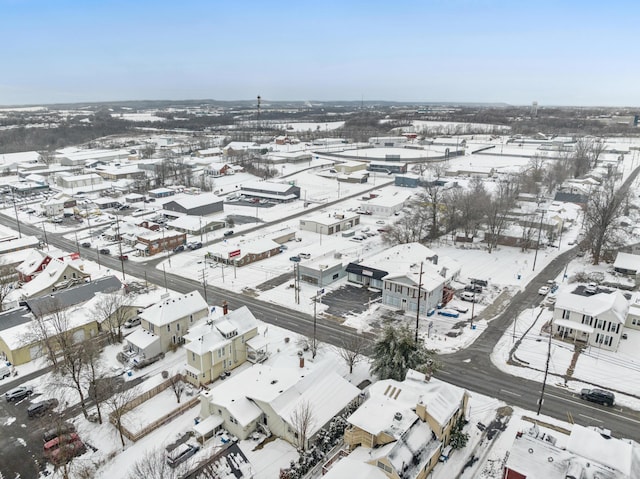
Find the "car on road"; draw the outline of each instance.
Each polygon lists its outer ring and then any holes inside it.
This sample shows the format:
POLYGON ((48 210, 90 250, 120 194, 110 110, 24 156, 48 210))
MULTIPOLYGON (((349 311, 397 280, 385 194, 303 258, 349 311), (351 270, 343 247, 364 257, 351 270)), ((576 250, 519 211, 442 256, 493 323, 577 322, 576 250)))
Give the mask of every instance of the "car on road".
POLYGON ((199 451, 200 447, 199 445, 191 444, 182 444, 172 451, 167 458, 167 463, 170 467, 174 468, 188 459, 194 455, 199 451))
POLYGON ((232 230, 228 230, 223 233, 223 236, 228 237, 233 235, 234 233, 234 231, 232 230))
POLYGON ((548 286, 543 286, 539 288, 538 293, 539 295, 543 295, 546 296, 550 291, 550 287, 548 286))
POLYGON ((124 326, 126 328, 131 328, 137 326, 141 324, 141 318, 139 317, 135 317, 125 321, 124 326))
POLYGON ((448 308, 444 308, 437 311, 438 314, 442 316, 456 318, 460 317, 459 316, 459 312, 453 309, 448 308))
POLYGON ((608 391, 596 388, 592 389, 585 388, 581 390, 581 398, 589 401, 598 403, 607 406, 611 406, 615 405, 615 395, 608 391))
POLYGON ((91 246, 92 246, 90 242, 84 242, 80 245, 83 247, 87 248, 91 248, 91 246))
POLYGON ((116 258, 119 260, 125 261, 128 260, 128 255, 120 255, 116 258))
POLYGON ((28 417, 33 418, 42 416, 52 409, 58 406, 59 403, 57 399, 53 398, 52 399, 48 399, 31 404, 27 409, 28 417))
POLYGON ((178 253, 183 251, 185 250, 185 246, 183 245, 177 245, 173 250, 174 253, 178 253))
POLYGON ((27 397, 31 396, 33 393, 33 386, 19 386, 10 390, 5 393, 5 398, 7 402, 18 401, 27 397))
POLYGON ((187 244, 187 248, 191 250, 194 250, 202 248, 202 246, 203 246, 201 242, 192 242, 187 244))
POLYGON ((107 248, 103 248, 99 250, 100 255, 101 254, 108 255, 110 254, 110 250, 107 248))
POLYGON ((296 262, 300 262, 301 260, 300 256, 295 255, 297 256, 292 256, 288 259, 291 261, 296 262))

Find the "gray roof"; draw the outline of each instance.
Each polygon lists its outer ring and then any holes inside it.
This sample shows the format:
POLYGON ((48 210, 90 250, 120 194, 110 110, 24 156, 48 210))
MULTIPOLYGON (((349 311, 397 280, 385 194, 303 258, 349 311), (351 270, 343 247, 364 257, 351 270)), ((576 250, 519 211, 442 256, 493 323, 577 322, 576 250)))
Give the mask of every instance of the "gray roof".
POLYGON ((31 321, 32 317, 28 308, 24 307, 19 307, 0 313, 0 332, 28 322, 31 321))
POLYGON ((85 302, 93 298, 96 293, 107 293, 119 290, 122 286, 121 282, 114 276, 108 276, 71 288, 58 291, 45 296, 30 299, 25 302, 27 307, 35 314, 46 314, 60 308, 65 309, 74 305, 85 302))

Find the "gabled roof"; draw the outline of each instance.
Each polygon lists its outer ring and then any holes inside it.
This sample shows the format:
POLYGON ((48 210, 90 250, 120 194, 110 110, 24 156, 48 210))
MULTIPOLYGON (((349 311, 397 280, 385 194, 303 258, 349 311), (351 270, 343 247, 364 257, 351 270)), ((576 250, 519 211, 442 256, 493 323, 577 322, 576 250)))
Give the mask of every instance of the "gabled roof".
POLYGON ((208 310, 207 304, 198 291, 192 291, 192 292, 177 296, 168 298, 161 301, 148 308, 140 314, 140 318, 147 321, 155 326, 164 326, 184 317, 204 311, 208 310))
POLYGON ((216 319, 208 319, 205 323, 201 323, 190 328, 189 332, 184 337, 187 342, 185 349, 200 355, 209 351, 213 351, 231 342, 225 335, 235 330, 238 336, 244 334, 258 327, 258 322, 256 318, 246 306, 242 307, 216 319))
POLYGON ((25 275, 29 275, 36 271, 40 266, 48 254, 38 249, 34 249, 24 261, 15 268, 18 273, 25 275))
POLYGON ((117 291, 123 286, 116 276, 107 276, 96 280, 89 283, 85 283, 68 289, 57 291, 46 296, 28 299, 26 302, 28 308, 35 314, 47 314, 58 308, 65 308, 88 301, 98 293, 109 293, 117 291))
POLYGON ((28 298, 35 296, 52 286, 61 281, 66 271, 76 271, 78 280, 89 275, 80 269, 82 262, 78 260, 74 260, 66 262, 53 257, 45 269, 31 281, 23 285, 21 289, 23 297, 28 298))
POLYGON ((196 208, 202 206, 217 203, 223 202, 223 199, 212 193, 205 193, 198 195, 186 196, 179 198, 175 198, 162 204, 165 209, 167 204, 175 203, 186 209, 196 208))
POLYGON ((631 254, 622 252, 619 252, 614 263, 614 268, 619 268, 629 270, 633 270, 640 273, 640 255, 631 254))
POLYGON ((627 314, 629 307, 629 303, 620 291, 617 290, 611 293, 602 292, 589 296, 585 296, 569 292, 565 292, 558 294, 555 306, 556 309, 568 310, 579 314, 583 314, 625 324, 627 314))

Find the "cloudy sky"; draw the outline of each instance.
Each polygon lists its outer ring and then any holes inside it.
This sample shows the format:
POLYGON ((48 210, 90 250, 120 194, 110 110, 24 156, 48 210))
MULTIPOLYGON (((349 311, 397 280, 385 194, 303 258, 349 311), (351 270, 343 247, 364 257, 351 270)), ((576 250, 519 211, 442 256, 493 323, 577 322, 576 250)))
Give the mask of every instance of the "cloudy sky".
POLYGON ((501 102, 513 104, 568 105, 640 106, 638 28, 640 1, 487 0, 353 1, 143 0, 0 0, 0 105, 143 99, 193 99, 248 100, 260 95, 266 100, 362 100, 501 102))

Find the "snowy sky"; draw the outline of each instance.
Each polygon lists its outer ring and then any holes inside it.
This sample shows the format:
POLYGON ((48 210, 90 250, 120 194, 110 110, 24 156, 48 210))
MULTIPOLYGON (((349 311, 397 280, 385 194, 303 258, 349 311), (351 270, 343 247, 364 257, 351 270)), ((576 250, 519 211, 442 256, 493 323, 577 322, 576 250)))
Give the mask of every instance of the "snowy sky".
POLYGON ((0 105, 107 100, 174 99, 205 98, 223 100, 253 99, 259 94, 266 100, 362 100, 507 102, 512 104, 569 105, 638 105, 640 93, 634 82, 639 73, 634 36, 640 3, 624 0, 609 1, 493 0, 370 1, 272 2, 251 1, 231 2, 153 0, 84 2, 76 0, 0 0, 0 65, 0 105))

